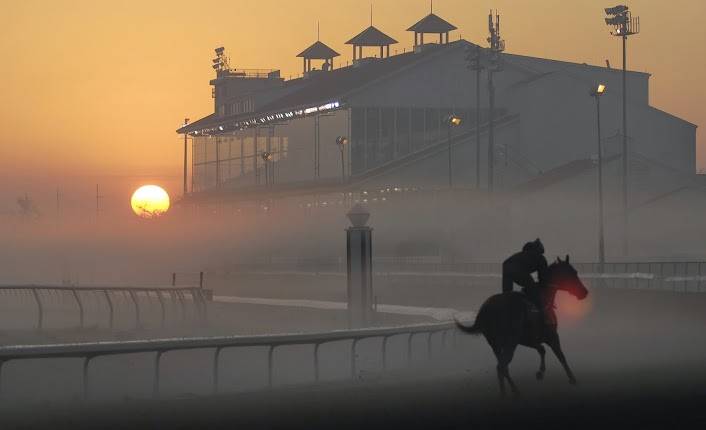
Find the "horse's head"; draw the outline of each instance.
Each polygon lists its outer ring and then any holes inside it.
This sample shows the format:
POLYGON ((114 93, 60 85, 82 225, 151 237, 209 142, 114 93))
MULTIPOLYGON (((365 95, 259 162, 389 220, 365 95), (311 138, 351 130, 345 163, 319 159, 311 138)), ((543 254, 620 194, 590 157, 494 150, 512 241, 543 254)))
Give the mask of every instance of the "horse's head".
POLYGON ((549 284, 555 287, 556 289, 566 291, 580 300, 587 298, 588 290, 580 279, 576 270, 570 263, 570 257, 567 255, 564 261, 559 258, 549 267, 548 274, 548 278, 549 284))

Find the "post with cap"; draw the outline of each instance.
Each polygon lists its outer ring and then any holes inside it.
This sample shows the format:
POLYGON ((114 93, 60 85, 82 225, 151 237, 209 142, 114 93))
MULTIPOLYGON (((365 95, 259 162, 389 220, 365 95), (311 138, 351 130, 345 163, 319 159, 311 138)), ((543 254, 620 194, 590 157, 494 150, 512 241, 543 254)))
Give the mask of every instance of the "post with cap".
POLYGON ((370 325, 373 319, 372 296, 372 228, 366 225, 370 216, 369 212, 361 204, 357 204, 346 214, 352 225, 347 230, 347 303, 349 328, 358 328, 370 325))

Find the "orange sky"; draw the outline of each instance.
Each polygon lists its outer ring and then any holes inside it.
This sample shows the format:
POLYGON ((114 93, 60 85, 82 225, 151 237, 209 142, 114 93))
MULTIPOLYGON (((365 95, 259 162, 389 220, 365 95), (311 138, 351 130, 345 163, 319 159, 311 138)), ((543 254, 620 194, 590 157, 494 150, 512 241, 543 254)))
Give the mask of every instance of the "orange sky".
MULTIPOLYGON (((0 55, 3 60, 0 83, 0 124, 3 130, 0 147, 0 167, 5 175, 30 175, 45 169, 56 175, 87 175, 99 172, 122 175, 151 174, 179 177, 181 170, 180 137, 173 132, 186 116, 195 119, 212 112, 209 82, 213 75, 210 65, 214 47, 225 45, 234 66, 245 68, 281 68, 285 76, 300 73, 300 60, 294 56, 315 40, 317 19, 321 22, 321 39, 350 59, 351 52, 343 43, 369 24, 369 3, 358 0, 263 1, 259 0, 187 1, 6 0, 3 5, 0 55)), ((607 57, 615 67, 620 64, 619 41, 611 36, 603 22, 603 2, 583 0, 435 0, 435 12, 457 25, 463 38, 478 42, 486 37, 488 8, 499 8, 508 52, 603 65, 607 57)), ((697 124, 706 124, 706 83, 703 78, 706 64, 706 28, 701 21, 706 11, 706 2, 687 0, 642 0, 627 3, 641 19, 643 33, 630 40, 629 67, 651 73, 651 104, 697 124)), ((410 48, 413 36, 403 31, 429 11, 429 0, 375 0, 373 24, 402 42, 391 49, 410 48)), ((706 168, 706 141, 699 132, 699 165, 706 168)))

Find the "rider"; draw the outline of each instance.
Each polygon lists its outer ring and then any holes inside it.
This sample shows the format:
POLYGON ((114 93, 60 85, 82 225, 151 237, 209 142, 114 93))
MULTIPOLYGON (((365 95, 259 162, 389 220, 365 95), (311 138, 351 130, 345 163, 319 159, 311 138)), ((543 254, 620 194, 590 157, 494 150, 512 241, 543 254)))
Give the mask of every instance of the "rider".
POLYGON ((538 237, 535 241, 528 242, 523 246, 522 251, 514 254, 503 262, 502 281, 502 285, 503 293, 512 292, 515 283, 522 287, 522 291, 541 313, 542 309, 541 296, 541 290, 548 265, 544 253, 544 246, 538 237), (538 282, 533 279, 532 275, 536 271, 538 278, 538 282))

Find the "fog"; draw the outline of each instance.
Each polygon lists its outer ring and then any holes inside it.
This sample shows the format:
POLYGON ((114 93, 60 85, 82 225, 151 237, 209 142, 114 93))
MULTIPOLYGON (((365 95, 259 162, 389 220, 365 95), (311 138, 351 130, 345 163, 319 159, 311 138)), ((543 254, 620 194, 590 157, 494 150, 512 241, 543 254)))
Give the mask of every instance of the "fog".
MULTIPOLYGON (((166 217, 156 220, 143 220, 129 212, 129 193, 109 194, 97 216, 90 194, 83 197, 83 204, 62 208, 57 215, 50 198, 45 198, 38 215, 20 216, 12 200, 7 198, 0 228, 5 245, 0 252, 0 276, 2 283, 161 284, 170 282, 172 272, 182 273, 231 271, 239 264, 257 261, 334 259, 345 257, 345 229, 349 224, 344 215, 353 202, 367 200, 374 232, 374 257, 435 257, 444 261, 499 262, 520 248, 524 242, 541 237, 550 256, 571 254, 575 261, 593 262, 597 260, 597 214, 595 197, 592 192, 568 195, 560 190, 535 196, 499 194, 491 199, 485 193, 473 190, 439 191, 397 191, 385 187, 362 194, 343 197, 335 194, 235 204, 223 203, 197 208, 180 205, 177 201, 166 217)), ((630 215, 630 253, 626 258, 622 253, 622 224, 617 195, 606 196, 606 252, 608 261, 691 261, 704 259, 702 240, 706 229, 702 222, 705 202, 695 190, 692 198, 664 198, 630 215)))
MULTIPOLYGON (((338 303, 346 301, 345 252, 346 211, 354 202, 366 200, 373 232, 375 262, 374 295, 379 304, 476 311, 487 297, 500 291, 500 279, 391 274, 382 269, 385 261, 415 258, 431 263, 498 262, 537 236, 543 238, 549 259, 570 254, 575 262, 596 262, 595 195, 568 195, 559 191, 536 199, 501 193, 491 198, 474 190, 434 191, 379 189, 357 195, 324 194, 316 198, 294 197, 236 204, 222 203, 196 207, 183 205, 176 199, 168 215, 152 220, 139 219, 127 210, 91 213, 90 204, 64 210, 59 217, 46 210, 37 216, 23 216, 11 211, 3 214, 0 277, 1 284, 168 286, 176 272, 177 285, 197 286, 199 272, 205 272, 205 287, 217 296, 317 300, 338 303)), ((520 347, 510 368, 521 390, 532 396, 566 393, 570 396, 600 395, 649 387, 684 386, 704 379, 702 363, 706 356, 706 297, 700 292, 661 291, 658 287, 599 285, 588 277, 589 298, 580 304, 572 297, 560 293, 557 303, 564 349, 581 385, 572 392, 557 361, 548 354, 548 377, 541 385, 533 379, 538 363, 537 352, 520 347)), ((181 337, 317 332, 348 328, 345 312, 278 306, 228 304, 209 301, 209 322, 182 317, 175 302, 169 305, 166 327, 159 326, 159 309, 155 302, 142 297, 143 326, 133 326, 134 311, 128 301, 117 306, 118 322, 112 331, 105 323, 105 306, 87 297, 86 328, 77 329, 76 310, 70 298, 47 296, 48 313, 45 331, 35 331, 35 305, 29 298, 3 294, 2 343, 15 344, 181 337)), ((616 195, 609 195, 606 223, 608 261, 694 261, 703 260, 701 203, 684 204, 667 199, 631 219, 631 256, 622 258, 616 195)), ((410 375, 404 339, 391 340, 389 357, 395 381, 402 383, 421 373, 430 384, 463 383, 462 395, 496 399, 495 359, 484 339, 458 334, 456 347, 443 349, 435 338, 432 360, 426 360, 427 346, 423 338, 413 340, 414 367, 410 375)), ((81 359, 15 360, 3 365, 2 390, 4 398, 16 404, 77 405, 81 398, 81 359)), ((94 359, 89 370, 91 401, 95 404, 132 402, 151 398, 154 354, 129 354, 94 359)), ((163 358, 161 396, 165 399, 202 398, 211 394, 213 349, 167 352, 163 358)), ((221 360, 221 388, 224 393, 260 393, 267 388, 266 348, 225 348, 221 360)), ((312 386, 312 346, 278 348, 273 371, 275 388, 290 390, 312 386)), ((350 345, 333 342, 321 350, 322 381, 349 390, 350 345)), ((365 340, 357 351, 358 382, 391 381, 381 374, 380 342, 365 340)), ((434 322, 428 317, 408 317, 380 313, 375 325, 384 326, 434 322)))

